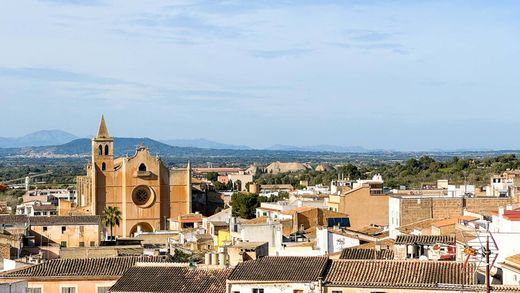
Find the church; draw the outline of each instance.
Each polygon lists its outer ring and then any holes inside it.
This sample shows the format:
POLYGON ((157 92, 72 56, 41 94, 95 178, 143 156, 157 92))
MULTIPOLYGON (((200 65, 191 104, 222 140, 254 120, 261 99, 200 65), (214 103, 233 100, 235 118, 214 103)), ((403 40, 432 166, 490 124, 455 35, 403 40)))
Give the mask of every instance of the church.
POLYGON ((138 231, 149 232, 168 228, 169 219, 191 213, 191 170, 189 162, 187 168, 177 169, 170 169, 166 167, 158 156, 151 155, 148 149, 142 145, 137 147, 134 155, 114 158, 114 139, 110 137, 103 116, 102 116, 96 137, 91 140, 91 160, 86 167, 87 176, 76 177, 77 189, 78 207, 89 214, 101 215, 104 208, 110 206, 120 208, 122 219, 120 225, 114 228, 114 236, 129 237, 138 231))

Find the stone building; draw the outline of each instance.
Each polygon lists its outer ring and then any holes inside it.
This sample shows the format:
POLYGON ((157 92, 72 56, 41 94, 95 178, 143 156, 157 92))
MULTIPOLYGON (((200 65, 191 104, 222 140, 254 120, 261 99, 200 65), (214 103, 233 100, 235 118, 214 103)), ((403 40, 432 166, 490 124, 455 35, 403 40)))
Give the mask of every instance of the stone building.
POLYGON ((120 226, 114 228, 114 235, 125 236, 130 236, 139 231, 150 232, 166 228, 168 219, 187 214, 191 212, 191 169, 189 163, 186 169, 170 169, 166 167, 158 156, 152 156, 147 148, 142 145, 137 148, 135 154, 130 157, 126 156, 117 158, 114 157, 114 139, 110 137, 103 116, 96 137, 92 139, 92 145, 91 162, 86 166, 87 175, 77 177, 77 188, 78 206, 88 213, 97 215, 101 215, 104 208, 108 206, 118 207, 123 217, 120 226))

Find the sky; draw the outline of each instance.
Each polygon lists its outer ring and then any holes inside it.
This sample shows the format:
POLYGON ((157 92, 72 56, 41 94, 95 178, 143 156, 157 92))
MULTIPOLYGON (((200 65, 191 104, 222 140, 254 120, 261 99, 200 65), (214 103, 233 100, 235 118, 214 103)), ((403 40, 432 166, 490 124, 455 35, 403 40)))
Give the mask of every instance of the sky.
POLYGON ((0 137, 14 137, 44 129, 60 129, 86 138, 96 132, 100 117, 104 113, 111 136, 121 137, 182 138, 203 138, 231 144, 240 144, 261 148, 276 144, 305 146, 323 144, 401 150, 455 149, 462 148, 520 149, 520 135, 515 134, 520 125, 520 1, 309 1, 305 0, 241 1, 194 1, 190 0, 160 1, 49 0, 41 1, 2 1, 0 12, 0 106, 2 113, 0 137))

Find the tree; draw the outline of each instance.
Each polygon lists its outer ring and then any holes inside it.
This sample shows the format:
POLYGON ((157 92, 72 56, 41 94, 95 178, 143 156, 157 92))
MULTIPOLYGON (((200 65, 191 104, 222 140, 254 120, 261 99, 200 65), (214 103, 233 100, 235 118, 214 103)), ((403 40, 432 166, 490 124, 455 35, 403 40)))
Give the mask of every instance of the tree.
POLYGON ((122 218, 121 217, 121 213, 119 209, 120 208, 110 206, 106 206, 108 207, 105 207, 102 213, 102 223, 106 228, 110 227, 110 238, 113 239, 113 226, 119 226, 122 218))
POLYGON ((218 179, 219 174, 216 172, 208 172, 206 175, 206 179, 213 182, 213 181, 217 181, 218 179))
POLYGON ((232 207, 232 214, 239 217, 247 219, 255 218, 256 214, 256 209, 260 204, 259 195, 255 194, 243 192, 236 192, 232 195, 230 204, 232 207))

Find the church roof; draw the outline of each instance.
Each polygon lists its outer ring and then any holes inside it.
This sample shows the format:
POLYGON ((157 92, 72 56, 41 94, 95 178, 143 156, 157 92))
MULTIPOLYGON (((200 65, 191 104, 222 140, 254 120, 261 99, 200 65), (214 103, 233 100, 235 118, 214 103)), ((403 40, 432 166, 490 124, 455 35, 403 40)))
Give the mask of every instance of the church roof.
POLYGON ((98 130, 97 137, 95 138, 108 138, 110 137, 108 132, 104 118, 104 116, 102 115, 100 123, 98 130))

